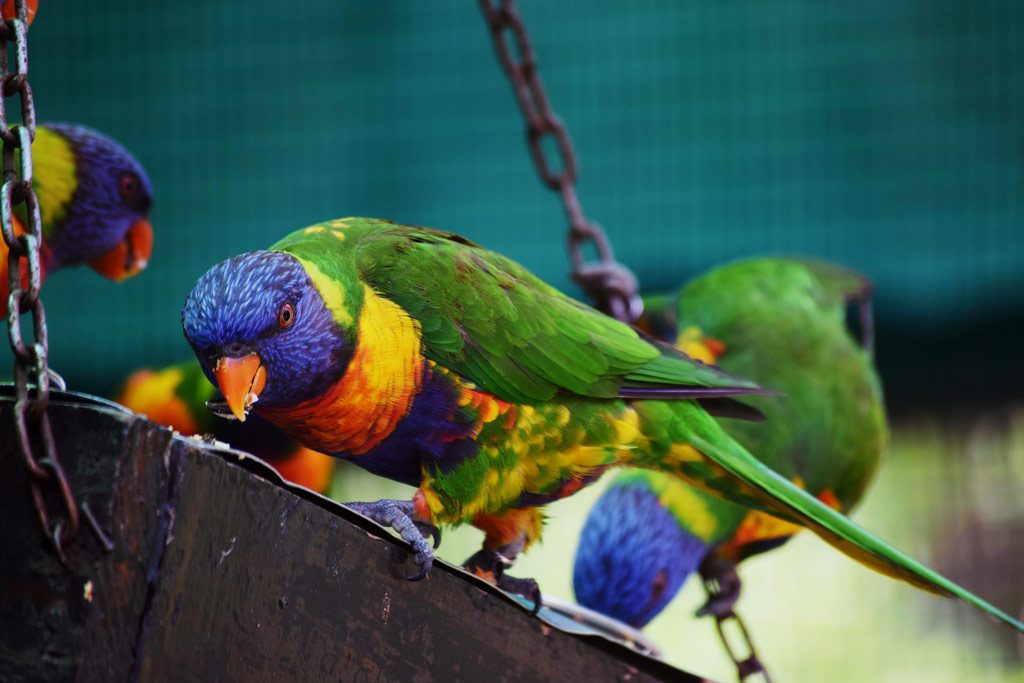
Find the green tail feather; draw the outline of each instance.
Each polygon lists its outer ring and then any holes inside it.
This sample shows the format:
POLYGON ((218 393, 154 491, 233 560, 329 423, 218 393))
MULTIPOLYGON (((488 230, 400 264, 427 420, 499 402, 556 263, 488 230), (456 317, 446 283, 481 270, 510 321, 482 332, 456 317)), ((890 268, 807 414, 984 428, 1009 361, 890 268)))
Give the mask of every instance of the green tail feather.
POLYGON ((762 507, 779 516, 809 528, 840 551, 879 572, 905 581, 920 588, 942 595, 956 597, 1024 633, 1024 624, 971 592, 903 553, 797 487, 762 464, 733 440, 721 433, 717 435, 694 436, 691 443, 730 474, 750 486, 762 507))

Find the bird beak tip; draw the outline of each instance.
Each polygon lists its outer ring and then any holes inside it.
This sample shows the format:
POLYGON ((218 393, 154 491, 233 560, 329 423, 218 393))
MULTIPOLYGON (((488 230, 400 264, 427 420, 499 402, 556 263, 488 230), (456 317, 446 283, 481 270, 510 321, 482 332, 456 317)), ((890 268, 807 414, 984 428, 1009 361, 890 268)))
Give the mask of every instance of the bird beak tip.
POLYGON ((140 217, 127 231, 123 239, 107 252, 91 260, 89 264, 98 273, 116 282, 121 282, 136 275, 147 267, 153 248, 153 230, 149 220, 140 217))
POLYGON ((265 386, 266 372, 257 353, 251 353, 239 358, 225 356, 218 359, 214 366, 214 373, 219 387, 231 412, 239 421, 244 422, 249 408, 258 398, 265 386))

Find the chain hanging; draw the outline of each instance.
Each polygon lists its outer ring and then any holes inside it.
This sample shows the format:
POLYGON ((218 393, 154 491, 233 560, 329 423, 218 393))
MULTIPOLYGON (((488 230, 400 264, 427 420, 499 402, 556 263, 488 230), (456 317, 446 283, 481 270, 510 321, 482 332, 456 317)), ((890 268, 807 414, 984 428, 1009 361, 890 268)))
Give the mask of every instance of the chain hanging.
POLYGON ((738 681, 742 682, 760 673, 763 680, 770 683, 772 679, 759 657, 746 625, 733 608, 739 593, 741 583, 734 562, 722 560, 712 553, 701 564, 699 571, 708 599, 704 606, 697 612, 698 616, 710 616, 714 618, 716 630, 723 647, 735 667, 738 681), (735 648, 728 631, 735 631, 735 637, 739 642, 735 648), (729 624, 734 624, 736 628, 730 628, 729 624))
MULTIPOLYGON (((535 166, 543 183, 561 195, 569 226, 569 247, 573 264, 572 279, 580 285, 600 309, 625 322, 633 322, 643 312, 636 277, 630 270, 615 260, 610 242, 601 228, 585 218, 576 192, 577 160, 569 133, 561 119, 552 111, 537 68, 536 58, 515 0, 479 0, 482 12, 488 24, 499 61, 512 84, 517 103, 526 122, 528 147, 535 166), (561 170, 554 170, 544 150, 543 141, 548 136, 553 137, 561 160, 561 170), (600 259, 587 264, 582 249, 589 243, 594 246, 600 259), (508 40, 510 32, 519 60, 514 57, 508 40)), ((715 625, 724 648, 735 665, 740 682, 758 673, 769 683, 772 679, 758 657, 746 626, 733 610, 715 617, 715 625), (735 623, 748 653, 746 657, 740 657, 727 636, 728 623, 735 623)), ((718 590, 709 582, 706 586, 710 597, 718 590)))
POLYGON ((760 674, 765 683, 771 683, 771 677, 758 656, 748 630, 740 616, 735 612, 731 610, 727 613, 722 615, 714 614, 716 630, 723 647, 736 669, 738 681, 742 682, 753 676, 760 674), (730 623, 734 623, 740 638, 748 653, 744 658, 732 645, 727 630, 730 623))
POLYGON ((47 412, 52 371, 48 368, 48 344, 45 314, 40 295, 42 280, 41 249, 42 227, 37 198, 32 186, 33 167, 31 145, 36 133, 36 118, 32 93, 28 80, 28 11, 25 0, 15 0, 15 16, 0 25, 0 80, 4 94, 0 98, 0 140, 2 144, 3 186, 0 190, 0 228, 8 250, 9 297, 7 302, 9 339, 14 358, 15 402, 13 406, 16 446, 27 468, 32 498, 40 526, 61 562, 67 567, 64 551, 74 541, 79 529, 79 510, 57 455, 53 434, 47 412), (8 125, 7 98, 16 95, 20 101, 21 124, 8 125), (31 318, 32 340, 26 342, 21 331, 24 315, 31 318), (24 204, 24 228, 16 227, 15 206, 24 204), (14 70, 10 69, 8 50, 11 41, 14 45, 14 70), (34 441, 42 456, 36 459, 34 441))
POLYGON ((560 194, 569 225, 568 243, 573 265, 571 276, 602 311, 626 322, 634 322, 642 313, 642 302, 639 296, 637 279, 629 269, 615 260, 611 244, 602 229, 584 216, 576 191, 577 160, 570 136, 563 122, 551 109, 539 74, 533 49, 514 0, 480 0, 481 9, 489 27, 499 61, 512 84, 516 99, 526 123, 527 141, 532 159, 543 183, 560 194), (560 171, 553 167, 542 145, 546 137, 554 138, 561 164, 560 171), (586 262, 583 251, 588 244, 596 249, 598 261, 586 262), (518 61, 509 43, 509 33, 514 43, 518 61))

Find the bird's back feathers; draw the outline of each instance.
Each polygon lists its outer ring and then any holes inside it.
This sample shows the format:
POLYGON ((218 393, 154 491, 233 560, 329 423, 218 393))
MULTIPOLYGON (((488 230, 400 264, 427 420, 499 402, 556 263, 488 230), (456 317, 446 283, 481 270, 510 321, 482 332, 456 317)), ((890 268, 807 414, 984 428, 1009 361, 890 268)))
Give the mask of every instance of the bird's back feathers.
POLYGON ((636 330, 563 295, 509 259, 451 233, 367 219, 344 219, 297 232, 272 247, 313 263, 324 273, 335 271, 335 261, 352 263, 361 281, 396 303, 420 325, 425 356, 506 401, 529 403, 547 401, 561 391, 594 398, 715 397, 741 395, 760 391, 756 384, 734 377, 642 337, 636 330))

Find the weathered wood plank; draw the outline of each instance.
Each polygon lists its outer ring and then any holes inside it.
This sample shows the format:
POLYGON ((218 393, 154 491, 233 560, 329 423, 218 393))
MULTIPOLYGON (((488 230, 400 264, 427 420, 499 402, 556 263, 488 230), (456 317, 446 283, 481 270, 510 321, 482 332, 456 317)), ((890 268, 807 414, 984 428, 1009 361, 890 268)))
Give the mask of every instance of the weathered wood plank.
POLYGON ((86 680, 113 680, 126 678, 132 659, 132 649, 146 592, 144 567, 153 550, 154 510, 160 507, 167 487, 162 467, 153 467, 152 454, 161 454, 172 435, 127 413, 84 403, 54 405, 54 430, 63 466, 81 504, 88 505, 105 531, 117 539, 115 551, 105 556, 96 537, 84 524, 68 557, 75 573, 68 573, 55 559, 41 537, 30 501, 26 472, 14 447, 9 398, 0 400, 0 537, 3 547, 0 560, 0 680, 68 680, 80 673, 86 680), (95 651, 84 653, 87 628, 89 646, 95 651))
MULTIPOLYGON (((141 680, 148 681, 265 680, 460 681, 581 680, 700 680, 603 638, 567 634, 549 626, 488 585, 441 561, 423 583, 403 580, 414 569, 405 544, 337 503, 283 484, 265 464, 237 453, 207 447, 116 409, 63 396, 51 406, 62 460, 79 499, 86 501, 116 545, 106 554, 86 525, 70 554, 74 574, 67 573, 48 553, 34 524, 24 473, 9 438, 0 439, 0 539, 0 680, 141 680)), ((11 435, 10 398, 0 397, 0 435, 11 435)))

